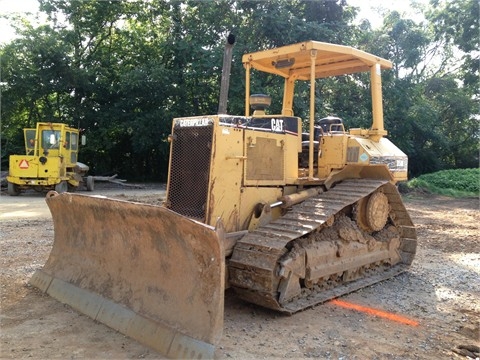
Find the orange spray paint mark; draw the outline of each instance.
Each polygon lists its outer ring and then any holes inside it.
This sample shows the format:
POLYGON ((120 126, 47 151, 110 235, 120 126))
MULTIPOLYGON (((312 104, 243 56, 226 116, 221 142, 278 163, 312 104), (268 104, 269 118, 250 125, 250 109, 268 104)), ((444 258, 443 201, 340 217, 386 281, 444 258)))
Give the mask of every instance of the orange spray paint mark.
POLYGON ((358 311, 393 321, 412 326, 418 326, 419 324, 418 322, 407 318, 403 316, 387 312, 380 310, 351 303, 338 299, 334 299, 329 302, 331 303, 344 308, 358 311))

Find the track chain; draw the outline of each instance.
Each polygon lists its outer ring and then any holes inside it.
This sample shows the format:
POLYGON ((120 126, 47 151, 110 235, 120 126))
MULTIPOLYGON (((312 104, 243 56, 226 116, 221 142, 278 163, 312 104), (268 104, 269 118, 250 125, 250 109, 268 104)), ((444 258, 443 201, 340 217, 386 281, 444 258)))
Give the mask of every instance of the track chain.
POLYGON ((241 298, 265 307, 288 313, 293 313, 391 277, 407 269, 413 260, 417 245, 415 228, 407 212, 400 196, 395 186, 385 180, 355 179, 341 182, 328 191, 294 206, 283 216, 250 232, 237 242, 229 263, 230 283, 235 289, 241 298), (374 271, 373 275, 361 278, 355 281, 342 283, 331 289, 309 292, 305 295, 285 304, 281 304, 278 299, 278 288, 281 278, 278 274, 278 261, 288 252, 292 242, 307 235, 320 227, 343 209, 370 195, 381 187, 387 196, 391 210, 393 224, 399 230, 400 236, 399 252, 401 259, 399 264, 380 271, 374 271))

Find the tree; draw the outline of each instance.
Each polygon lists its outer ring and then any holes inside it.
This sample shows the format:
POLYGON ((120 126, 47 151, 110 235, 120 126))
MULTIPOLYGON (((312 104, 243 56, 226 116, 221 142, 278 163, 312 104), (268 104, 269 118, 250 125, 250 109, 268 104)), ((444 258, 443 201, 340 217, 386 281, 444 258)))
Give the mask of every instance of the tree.
MULTIPOLYGON (((414 175, 428 170, 469 164, 475 145, 469 137, 456 144, 458 132, 475 131, 475 110, 478 105, 473 81, 478 72, 472 71, 478 42, 470 39, 472 28, 479 25, 471 15, 478 4, 470 0, 463 0, 457 4, 447 2, 430 13, 431 23, 418 24, 393 12, 385 15, 383 30, 373 31, 366 23, 356 26, 352 24, 356 11, 343 0, 301 1, 245 1, 225 0, 176 2, 167 0, 135 1, 94 1, 40 0, 41 9, 50 19, 49 25, 34 27, 25 23, 18 23, 18 38, 0 49, 2 65, 2 152, 2 163, 8 154, 22 148, 21 129, 33 125, 38 121, 61 121, 80 127, 88 137, 87 146, 80 152, 80 159, 88 164, 95 174, 115 173, 130 179, 166 180, 169 145, 166 140, 170 130, 172 118, 217 113, 222 60, 226 36, 231 32, 236 35, 231 75, 228 110, 232 114, 244 114, 244 72, 241 60, 243 54, 311 39, 357 47, 393 61, 395 70, 383 73, 386 128, 392 138, 410 157, 414 175), (448 51, 438 66, 428 61, 435 53, 458 46, 465 54, 459 67, 450 67, 448 51), (457 18, 463 19, 466 26, 455 24, 457 18)), ((317 115, 335 114, 344 117, 348 126, 369 126, 371 113, 368 73, 317 81, 317 115)), ((283 80, 270 75, 252 71, 252 92, 269 93, 273 99, 270 111, 277 114, 281 109, 283 80)), ((294 107, 295 115, 308 119, 309 104, 308 84, 298 84, 294 107)))
POLYGON ((65 55, 68 51, 66 45, 58 40, 58 36, 50 26, 42 26, 35 28, 24 22, 23 36, 4 46, 0 50, 2 66, 2 118, 7 120, 2 121, 2 136, 5 147, 2 147, 2 165, 10 153, 21 153, 23 149, 23 127, 34 127, 37 121, 61 121, 72 125, 72 120, 66 112, 65 102, 70 97, 69 93, 72 89, 70 75, 68 71, 68 59, 65 55))
POLYGON ((380 40, 381 47, 386 51, 385 57, 393 59, 394 71, 384 77, 384 110, 387 128, 395 143, 408 153, 410 160, 410 172, 414 176, 447 168, 458 167, 470 167, 478 165, 478 144, 479 132, 474 120, 478 103, 467 86, 459 86, 457 79, 462 79, 462 71, 452 69, 449 65, 451 51, 444 41, 439 42, 439 28, 435 34, 426 26, 402 19, 398 13, 392 12, 385 17, 382 33, 377 35, 380 40), (430 54, 438 54, 435 62, 428 63, 424 59, 430 59, 430 54), (445 52, 440 51, 443 47, 445 52))
POLYGON ((478 97, 479 93, 480 73, 480 55, 478 51, 480 47, 479 23, 480 3, 476 0, 431 0, 431 9, 425 14, 432 25, 435 36, 435 40, 449 47, 459 48, 460 52, 455 51, 456 54, 460 53, 460 56, 452 56, 453 63, 449 64, 452 69, 459 69, 457 73, 465 86, 470 92, 478 97))

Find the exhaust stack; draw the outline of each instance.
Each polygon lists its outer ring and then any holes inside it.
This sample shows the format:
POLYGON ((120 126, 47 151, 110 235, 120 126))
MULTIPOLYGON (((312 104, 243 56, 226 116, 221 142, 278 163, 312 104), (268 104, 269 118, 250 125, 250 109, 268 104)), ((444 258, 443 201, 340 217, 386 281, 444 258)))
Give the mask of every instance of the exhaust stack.
POLYGON ((227 37, 227 41, 225 46, 222 73, 219 104, 218 114, 227 114, 228 93, 231 67, 232 59, 232 54, 233 46, 235 42, 235 36, 231 32, 227 37))

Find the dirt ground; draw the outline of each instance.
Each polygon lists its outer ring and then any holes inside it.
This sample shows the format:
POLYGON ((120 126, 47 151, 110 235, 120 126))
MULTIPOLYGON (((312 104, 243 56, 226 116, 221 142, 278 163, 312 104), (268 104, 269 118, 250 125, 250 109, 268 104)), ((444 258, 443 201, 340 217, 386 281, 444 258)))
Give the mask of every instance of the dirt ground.
MULTIPOLYGON (((355 359, 454 359, 479 358, 480 334, 480 237, 479 231, 480 215, 478 199, 456 199, 427 195, 410 195, 403 198, 417 228, 419 243, 417 255, 410 270, 396 277, 342 297, 342 301, 395 314, 419 323, 405 324, 361 311, 348 309, 329 302, 288 317, 238 300, 229 290, 226 294, 225 306, 224 334, 215 355, 219 359, 263 359, 286 358, 355 359)), ((16 208, 38 199, 38 194, 24 194, 14 199, 17 203, 7 205, 3 193, 0 199, 0 262, 1 309, 0 322, 0 358, 67 359, 131 359, 138 358, 153 359, 162 357, 152 350, 44 295, 27 284, 32 274, 46 262, 53 242, 53 226, 50 218, 39 213, 33 216, 9 216, 16 208)), ((113 196, 127 199, 131 196, 127 189, 113 196)), ((159 194, 153 189, 143 195, 159 194)), ((154 195, 153 199, 159 203, 161 195, 154 195)))

